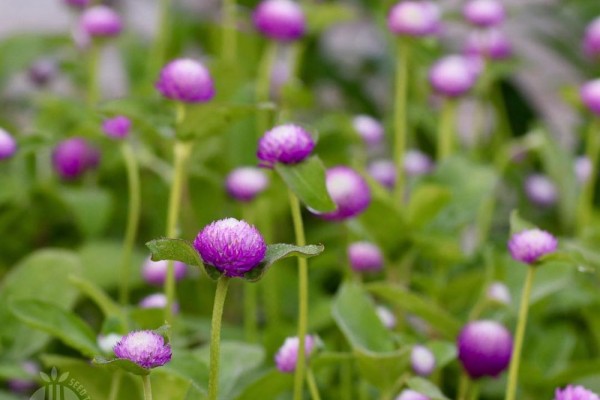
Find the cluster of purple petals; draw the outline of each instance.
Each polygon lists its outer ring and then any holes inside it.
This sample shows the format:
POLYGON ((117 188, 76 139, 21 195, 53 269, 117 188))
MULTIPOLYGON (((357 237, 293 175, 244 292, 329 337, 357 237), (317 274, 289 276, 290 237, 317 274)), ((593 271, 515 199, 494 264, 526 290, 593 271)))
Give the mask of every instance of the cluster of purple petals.
POLYGON ((146 369, 153 368, 164 365, 171 360, 172 353, 170 345, 164 342, 164 338, 155 332, 148 330, 132 331, 125 336, 114 346, 114 353, 117 358, 129 360, 146 369))
POLYGON ((1 128, 0 129, 0 160, 8 159, 14 155, 17 150, 17 143, 15 139, 8 132, 1 128))
POLYGON ((583 49, 585 54, 590 58, 594 59, 600 57, 600 17, 597 17, 587 26, 583 42, 583 49))
POLYGON ((437 5, 429 1, 421 0, 414 1, 410 0, 406 1, 401 1, 392 7, 388 15, 388 27, 393 34, 418 37, 434 35, 438 33, 440 29, 440 11, 437 5))
POLYGON ((269 184, 269 178, 263 170, 253 167, 241 167, 232 171, 226 178, 226 189, 230 196, 239 201, 247 202, 253 200, 257 195, 266 190, 269 184))
POLYGON ((470 0, 463 8, 463 15, 468 22, 478 27, 487 28, 499 26, 504 21, 505 15, 505 11, 501 2, 497 0, 470 0))
POLYGON ((347 255, 352 269, 357 272, 369 272, 378 271, 383 268, 384 260, 383 254, 380 248, 375 244, 368 242, 354 242, 348 246, 347 255))
POLYGON ((77 178, 87 171, 96 168, 100 160, 100 152, 95 148, 86 140, 80 137, 73 137, 60 142, 55 147, 52 156, 52 160, 54 168, 61 177, 66 180, 72 180, 77 178))
POLYGON ((508 249, 513 259, 528 264, 532 264, 538 261, 544 255, 552 253, 557 249, 558 243, 557 239, 551 234, 546 231, 535 228, 526 230, 513 234, 508 243, 508 249))
POLYGON ((374 118, 367 115, 357 115, 353 120, 353 126, 356 131, 366 144, 370 146, 374 146, 379 145, 383 141, 385 134, 384 127, 379 121, 374 118))
POLYGON ((588 109, 589 111, 598 116, 600 116, 600 79, 596 79, 591 81, 587 82, 581 86, 580 91, 580 96, 583 103, 588 109))
POLYGON ((503 30, 496 29, 489 29, 485 30, 475 30, 469 33, 465 44, 464 51, 465 55, 478 56, 494 60, 502 60, 511 57, 512 53, 512 46, 503 30))
POLYGON ((202 63, 191 59, 181 58, 169 62, 161 71, 158 80, 155 85, 156 89, 165 97, 174 100, 186 103, 198 103, 210 101, 214 97, 215 93, 214 83, 209 71, 202 63))
POLYGON ((600 396, 593 392, 587 389, 582 386, 575 386, 569 385, 563 389, 556 389, 555 394, 554 400, 600 400, 600 396))
MULTIPOLYGON (((298 337, 288 337, 275 355, 275 363, 278 370, 284 373, 291 373, 295 371, 298 358, 298 352, 300 342, 298 337)), ((305 335, 305 352, 306 358, 309 358, 315 347, 316 341, 314 337, 310 335, 305 335)))
POLYGON ((253 12, 253 21, 257 30, 267 37, 271 39, 283 42, 289 42, 297 40, 304 36, 306 29, 306 23, 304 14, 300 6, 295 2, 291 0, 263 0, 253 12))
POLYGON ((315 142, 311 135, 302 127, 294 124, 287 124, 277 126, 265 133, 259 141, 258 145, 257 156, 260 161, 260 166, 272 169, 275 163, 290 164, 295 164, 300 162, 307 158, 312 152, 315 146, 315 142))
POLYGON ((357 171, 345 166, 338 166, 330 168, 326 172, 326 184, 329 195, 337 207, 335 211, 327 213, 317 214, 322 218, 328 220, 340 221, 354 217, 366 210, 370 203, 371 199, 371 195, 369 187, 364 178, 357 171))
POLYGON ((452 55, 444 57, 436 62, 431 68, 429 72, 429 80, 431 85, 437 93, 449 97, 457 97, 463 95, 472 89, 476 82, 478 77, 478 71, 471 58, 458 55, 452 55))
POLYGON ((492 377, 496 377, 508 367, 511 358, 513 343, 511 334, 504 326, 494 321, 488 320, 481 320, 468 323, 461 331, 458 337, 458 356, 461 363, 468 374, 473 379, 477 379, 485 376, 492 377))
MULTIPOLYGON (((144 279, 149 285, 162 286, 166 280, 169 261, 166 260, 154 261, 147 257, 142 267, 142 275, 144 279)), ((174 276, 177 282, 185 277, 187 272, 187 265, 179 261, 173 261, 174 276)))
POLYGON ((90 37, 105 38, 117 36, 121 33, 123 26, 121 19, 118 13, 109 7, 104 5, 98 5, 86 9, 81 15, 79 21, 79 27, 83 33, 87 34, 90 37))
POLYGON ((120 115, 113 118, 107 119, 103 121, 102 128, 104 133, 109 137, 115 139, 122 139, 128 136, 131 126, 131 121, 125 116, 120 115))

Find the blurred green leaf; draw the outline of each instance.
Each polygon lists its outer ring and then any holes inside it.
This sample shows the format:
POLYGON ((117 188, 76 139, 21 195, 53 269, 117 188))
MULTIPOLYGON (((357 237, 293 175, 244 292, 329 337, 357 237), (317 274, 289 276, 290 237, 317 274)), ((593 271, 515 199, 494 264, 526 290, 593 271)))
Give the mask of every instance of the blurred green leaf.
POLYGON ((511 236, 522 231, 536 228, 535 224, 532 223, 522 218, 519 214, 518 210, 513 210, 510 215, 510 232, 511 236))
MULTIPOLYGON (((75 276, 70 276, 69 281, 96 304, 102 311, 106 318, 117 317, 125 322, 124 317, 125 318, 123 310, 120 307, 114 300, 99 287, 89 280, 75 276)), ((125 329, 125 325, 121 328, 125 329)))
POLYGON ((347 4, 337 3, 308 3, 303 7, 305 11, 307 20, 308 28, 311 34, 318 35, 331 26, 355 19, 357 15, 356 9, 347 4))
POLYGON ((110 192, 106 190, 98 188, 61 188, 60 195, 72 212, 79 227, 84 235, 92 237, 97 236, 103 232, 107 226, 112 209, 112 197, 110 192))
POLYGON ((235 396, 235 400, 275 399, 281 393, 292 388, 293 384, 293 374, 289 374, 283 373, 273 368, 262 374, 261 374, 254 380, 241 389, 239 394, 235 396))
POLYGON ((131 361, 126 359, 113 359, 109 360, 101 356, 95 356, 93 359, 93 363, 100 366, 104 367, 115 368, 140 376, 144 376, 150 374, 150 369, 146 369, 131 361))
POLYGON ((186 240, 181 239, 159 238, 146 243, 152 254, 152 261, 169 260, 179 261, 189 265, 202 267, 204 266, 199 254, 196 250, 191 242, 186 240))
POLYGON ((279 260, 292 256, 305 257, 305 258, 317 256, 322 253, 324 249, 324 245, 315 245, 299 246, 288 244, 273 244, 268 246, 264 259, 259 265, 244 275, 244 279, 251 281, 257 281, 261 279, 267 271, 269 267, 279 260))
POLYGON ((426 396, 432 400, 451 400, 444 395, 438 387, 431 382, 421 377, 411 377, 407 382, 407 386, 412 389, 426 396))
POLYGON ((445 188, 439 185, 431 184, 418 185, 411 195, 410 201, 407 212, 407 222, 412 229, 418 229, 434 218, 437 214, 451 199, 451 193, 445 188))

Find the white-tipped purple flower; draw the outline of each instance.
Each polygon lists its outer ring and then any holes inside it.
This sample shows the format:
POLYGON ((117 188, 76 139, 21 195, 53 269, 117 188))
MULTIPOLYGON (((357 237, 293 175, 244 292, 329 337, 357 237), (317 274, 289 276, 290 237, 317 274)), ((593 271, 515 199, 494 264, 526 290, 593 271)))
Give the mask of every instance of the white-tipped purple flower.
POLYGON ((155 85, 156 89, 166 98, 186 103, 200 103, 210 101, 215 95, 214 82, 208 69, 201 63, 192 59, 180 58, 170 62, 162 68, 158 79, 155 85))
POLYGON ((90 169, 95 168, 98 164, 100 155, 98 151, 87 142, 84 138, 78 137, 75 137, 65 140, 57 144, 53 151, 52 158, 53 165, 55 170, 63 179, 68 180, 76 179, 85 172, 90 169))
POLYGON ((312 152, 315 146, 315 142, 311 135, 302 127, 294 124, 287 124, 277 126, 266 132, 260 139, 258 145, 257 156, 260 161, 260 166, 272 169, 275 163, 290 164, 295 164, 300 162, 307 158, 312 152))
POLYGON ((390 160, 376 160, 370 163, 367 169, 368 174, 375 180, 381 184, 381 185, 390 189, 394 187, 396 181, 396 177, 397 173, 395 163, 390 160))
POLYGON ((351 268, 357 272, 372 272, 381 270, 383 268, 384 258, 380 248, 376 245, 372 243, 362 241, 364 242, 355 242, 349 245, 347 249, 347 254, 351 268))
POLYGON ((226 187, 227 191, 234 199, 245 202, 251 201, 259 194, 266 190, 269 184, 269 178, 263 170, 253 167, 241 167, 234 170, 227 176, 226 183, 226 187))
MULTIPOLYGON (((166 279, 169 261, 165 260, 156 261, 152 261, 149 256, 144 262, 142 269, 142 275, 144 279, 149 285, 162 286, 166 279)), ((176 281, 180 281, 186 276, 187 270, 187 265, 179 261, 173 261, 174 276, 176 281)))
POLYGON ((164 338, 159 334, 153 331, 148 330, 132 331, 125 336, 114 346, 114 353, 117 358, 129 360, 144 368, 148 369, 162 366, 171 360, 172 353, 170 345, 164 342, 164 338))
POLYGON ((464 52, 467 55, 474 55, 495 60, 501 60, 506 59, 512 56, 512 46, 508 38, 504 32, 498 29, 488 29, 486 30, 475 30, 469 33, 465 43, 464 52))
POLYGON ((430 157, 426 154, 418 150, 414 149, 406 152, 403 159, 403 164, 405 172, 409 176, 419 176, 424 175, 430 173, 433 169, 434 164, 430 157))
POLYGON ((477 379, 485 376, 496 377, 508 367, 511 357, 513 343, 511 334, 503 325, 491 320, 481 320, 468 323, 461 331, 458 337, 458 356, 461 363, 468 374, 473 379, 477 379))
POLYGON ((592 175, 593 167, 591 160, 585 156, 577 157, 574 163, 574 172, 578 182, 582 184, 588 181, 592 175))
POLYGON ((57 64, 55 60, 48 58, 43 58, 34 62, 30 67, 28 71, 28 78, 34 85, 38 87, 42 87, 48 84, 57 74, 57 64))
POLYGON ((131 126, 131 121, 125 116, 120 115, 113 118, 107 119, 103 121, 102 128, 103 132, 109 137, 115 139, 122 139, 128 136, 131 126))
MULTIPOLYGON (((155 293, 147 296, 142 299, 138 304, 139 307, 144 309, 153 308, 157 308, 164 309, 167 305, 167 296, 163 293, 155 293)), ((179 311, 179 305, 177 301, 172 304, 172 310, 173 314, 177 314, 179 311)))
POLYGON ((546 207, 551 206, 557 202, 558 192, 556 186, 547 176, 540 174, 534 174, 527 177, 525 184, 525 192, 530 201, 535 204, 546 207))
POLYGON ((596 17, 586 28, 585 35, 583 41, 583 48, 585 55, 590 58, 595 59, 600 58, 600 17, 596 17))
POLYGON ((367 115, 357 115, 353 120, 353 126, 355 130, 363 140, 368 146, 374 146, 379 145, 383 141, 384 137, 384 129, 382 125, 379 121, 372 117, 367 115))
POLYGON ((504 283, 497 281, 491 283, 488 287, 486 291, 486 296, 488 300, 497 303, 505 305, 509 305, 512 300, 511 295, 507 287, 504 283))
POLYGON ((4 160, 13 156, 17 150, 17 144, 15 139, 8 132, 1 128, 0 129, 0 160, 4 160))
POLYGON ((88 35, 93 38, 105 38, 118 36, 121 33, 123 25, 119 14, 109 7, 104 5, 98 5, 87 9, 81 14, 79 21, 80 28, 88 35))
POLYGON ((411 367, 415 374, 425 377, 431 375, 436 367, 436 360, 434 354, 427 347, 420 345, 416 345, 412 347, 411 356, 411 367))
POLYGON ((505 15, 505 11, 503 6, 499 0, 470 0, 463 8, 463 17, 470 23, 479 27, 491 27, 500 25, 504 21, 505 15))
POLYGON ((410 0, 406 1, 401 1, 392 7, 388 15, 388 27, 392 33, 399 35, 413 36, 418 37, 426 36, 436 34, 440 28, 440 11, 437 5, 429 1, 415 1, 410 0))
POLYGON ((436 92, 447 97, 457 97, 465 94, 475 85, 478 76, 475 72, 472 64, 466 57, 458 55, 450 55, 438 60, 432 67, 429 72, 429 82, 436 92))
POLYGON ((92 0, 65 0, 65 3, 69 6, 76 9, 83 9, 89 5, 91 1, 92 0))
POLYGON ((600 79, 596 79, 591 81, 590 81, 581 86, 580 91, 580 96, 583 103, 594 115, 600 116, 600 79))
POLYGON ((386 328, 391 330, 395 328, 397 324, 397 319, 394 313, 388 308, 381 305, 377 305, 375 310, 378 317, 382 323, 386 328))
POLYGON ((253 21, 257 30, 267 37, 271 39, 283 42, 289 42, 297 40, 304 36, 306 29, 306 23, 304 14, 300 6, 295 2, 291 0, 264 0, 258 5, 253 14, 253 21))
POLYGON ((20 378, 16 379, 10 379, 7 383, 8 387, 13 393, 22 394, 28 393, 37 387, 36 378, 40 371, 40 367, 36 362, 32 361, 25 361, 20 365, 23 371, 30 376, 30 379, 24 379, 20 378))
MULTIPOLYGON (((298 337, 287 337, 275 356, 275 361, 277 369, 281 372, 286 373, 291 373, 295 371, 298 357, 298 351, 300 342, 298 337)), ((310 335, 305 335, 305 354, 307 359, 310 357, 315 347, 316 341, 314 337, 310 335)))
POLYGON ((233 218, 228 218, 213 222, 204 228, 197 236, 194 242, 194 246, 199 253, 204 263, 211 265, 220 271, 226 276, 231 277, 242 276, 257 266, 264 258, 267 248, 264 239, 258 230, 253 226, 244 221, 240 221, 233 218))
POLYGON ((325 219, 338 221, 348 219, 356 216, 363 212, 369 205, 371 200, 371 194, 368 185, 362 176, 351 168, 344 166, 337 166, 326 170, 326 184, 329 195, 337 207, 335 211, 321 214, 316 214, 325 219))
POLYGON ((535 228, 526 230, 513 234, 508 243, 508 248, 513 259, 528 264, 533 264, 537 262, 539 258, 556 250, 558 245, 558 241, 553 235, 546 231, 535 228))
POLYGON ((102 334, 98 335, 97 339, 98 347, 105 353, 112 353, 115 346, 121 340, 123 336, 119 334, 115 333, 111 333, 104 335, 102 334))
POLYGON ((600 400, 600 396, 582 386, 575 386, 569 385, 562 390, 558 388, 556 388, 554 400, 600 400))
POLYGON ((405 389, 394 399, 397 400, 430 400, 430 398, 421 393, 418 392, 410 389, 405 389))

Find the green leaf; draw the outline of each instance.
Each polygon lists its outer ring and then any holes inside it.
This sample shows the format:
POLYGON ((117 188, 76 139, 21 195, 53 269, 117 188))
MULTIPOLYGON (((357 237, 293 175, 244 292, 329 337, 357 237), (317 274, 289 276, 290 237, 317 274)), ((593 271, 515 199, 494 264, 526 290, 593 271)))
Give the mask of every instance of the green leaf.
POLYGON ((318 34, 335 24, 337 24, 356 19, 356 12, 354 8, 345 4, 329 3, 320 3, 318 4, 310 4, 304 7, 307 19, 307 23, 309 30, 312 34, 318 34))
POLYGON ((299 246, 288 244, 274 244, 268 246, 264 259, 259 265, 244 275, 244 279, 251 281, 257 281, 261 279, 267 271, 269 267, 279 260, 292 256, 305 257, 313 257, 322 253, 324 249, 324 245, 313 245, 299 246))
POLYGON ((116 316, 124 319, 124 314, 119 305, 115 302, 99 287, 90 281, 76 276, 70 276, 69 281, 96 304, 101 310, 106 317, 116 316))
POLYGON ((421 377, 411 377, 407 382, 407 386, 412 389, 426 396, 432 400, 451 400, 444 395, 438 387, 429 381, 421 377))
MULTIPOLYGON (((89 281, 106 290, 114 288, 119 285, 121 274, 123 244, 117 241, 101 240, 87 241, 83 246, 78 249, 78 253, 81 259, 81 264, 83 269, 82 276, 89 281)), ((136 247, 132 255, 131 266, 132 264, 131 273, 129 279, 132 287, 139 285, 142 281, 142 276, 139 269, 135 266, 141 266, 148 254, 147 250, 143 248, 144 252, 136 247)))
POLYGON ((457 350, 455 342, 440 341, 436 341, 428 342, 427 346, 431 351, 434 355, 436 363, 436 369, 440 370, 441 369, 457 358, 457 350))
POLYGON ((114 369, 118 369, 140 376, 144 376, 150 374, 150 369, 146 369, 131 361, 126 359, 113 359, 109 360, 101 356, 95 356, 93 359, 93 363, 100 366, 114 369))
POLYGON ((12 302, 9 306, 11 312, 20 320, 31 327, 53 335, 69 346, 90 357, 100 352, 96 342, 96 338, 94 333, 90 327, 79 317, 51 303, 38 300, 18 300, 12 302))
POLYGON ((199 254, 196 250, 191 242, 181 239, 159 238, 146 243, 152 254, 152 261, 169 260, 179 261, 189 265, 202 267, 204 266, 199 254))
POLYGON ((242 389, 239 394, 235 398, 235 400, 275 399, 283 392, 292 388, 294 375, 283 373, 275 369, 271 369, 260 375, 254 380, 242 389))
POLYGON ((389 390, 397 382, 399 377, 408 369, 410 358, 410 350, 407 346, 406 348, 391 352, 379 353, 370 352, 358 348, 354 349, 354 356, 360 372, 360 375, 372 384, 384 391, 389 390))
POLYGON ((97 236, 102 233, 107 226, 112 209, 112 198, 109 191, 97 188, 64 188, 59 192, 62 198, 74 215, 78 226, 83 234, 87 236, 97 236))
POLYGON ((534 224, 522 218, 519 214, 518 210, 513 210, 510 215, 510 234, 511 236, 522 231, 537 228, 534 224))
POLYGON ((300 163, 291 165, 279 164, 275 164, 275 169, 284 181, 288 187, 300 200, 305 205, 316 212, 323 213, 334 211, 337 207, 330 197, 326 187, 325 174, 325 169, 321 160, 316 156, 312 156, 300 163))
POLYGON ((593 273, 596 271, 595 267, 578 251, 574 249, 567 250, 561 250, 550 253, 543 256, 536 262, 537 265, 552 262, 554 262, 568 265, 575 268, 580 272, 593 273))
POLYGON ((441 209, 450 201, 451 197, 450 191, 440 185, 432 184, 424 184, 417 187, 411 196, 407 214, 408 223, 412 228, 417 229, 423 226, 434 218, 441 209))

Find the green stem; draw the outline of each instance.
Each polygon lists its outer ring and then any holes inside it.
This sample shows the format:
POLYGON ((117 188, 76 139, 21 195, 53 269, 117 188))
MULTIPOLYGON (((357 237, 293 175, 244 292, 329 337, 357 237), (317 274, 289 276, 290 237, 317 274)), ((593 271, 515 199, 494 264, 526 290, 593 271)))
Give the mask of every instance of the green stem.
POLYGON ((455 116, 455 108, 456 104, 454 100, 450 99, 446 99, 442 107, 442 113, 438 129, 438 139, 437 158, 439 162, 453 154, 455 143, 455 134, 454 130, 455 116))
POLYGON ((396 166, 396 180, 394 192, 394 196, 401 205, 404 201, 404 194, 405 176, 403 162, 406 149, 407 135, 407 106, 408 76, 410 65, 410 43, 402 39, 398 43, 398 50, 396 70, 395 96, 394 129, 395 140, 394 141, 394 154, 396 166))
MULTIPOLYGON (((297 362, 295 371, 294 388, 294 400, 302 400, 302 396, 306 362, 305 351, 305 340, 307 332, 308 318, 308 266, 306 258, 298 257, 299 297, 298 333, 299 343, 297 362)), ((297 246, 305 246, 306 242, 299 200, 291 190, 289 192, 289 198, 294 228, 297 246)))
POLYGON ((311 396, 312 400, 321 400, 316 382, 316 380, 312 371, 310 368, 307 368, 307 382, 311 396))
POLYGON ((152 395, 151 386, 150 375, 149 374, 142 376, 142 377, 144 393, 144 400, 152 400, 152 395))
MULTIPOLYGON (((273 41, 270 41, 264 50, 259 67, 259 72, 256 90, 256 103, 263 103, 268 102, 270 97, 269 95, 272 71, 274 63, 276 59, 277 51, 277 43, 273 41)), ((267 109, 260 111, 257 115, 257 137, 261 137, 270 126, 271 122, 271 111, 267 109)))
MULTIPOLYGON (((271 269, 262 282, 261 290, 263 295, 267 325, 271 332, 276 331, 280 326, 280 303, 281 299, 279 287, 280 287, 279 281, 280 273, 278 269, 271 269)), ((272 214, 270 211, 270 205, 271 203, 270 196, 264 196, 258 200, 258 205, 259 209, 258 216, 258 220, 259 228, 268 244, 273 242, 273 225, 272 214)))
POLYGON ((591 220, 595 188, 595 185, 598 174, 596 169, 598 164, 600 152, 600 124, 598 119, 594 119, 590 124, 589 128, 586 135, 586 157, 590 160, 592 167, 592 171, 589 178, 583 185, 579 199, 579 203, 577 217, 577 231, 580 237, 584 232, 586 224, 591 220))
POLYGON ((211 329, 210 356, 210 367, 208 388, 209 400, 217 400, 219 372, 220 348, 220 341, 221 325, 224 305, 227 293, 230 278, 222 275, 217 282, 214 302, 213 307, 211 329))
POLYGON ((129 280, 131 273, 131 257, 139 224, 141 199, 139 170, 135 154, 130 144, 123 142, 121 150, 126 167, 128 180, 129 200, 128 216, 123 249, 121 273, 120 300, 122 305, 127 305, 129 298, 129 280))
POLYGON ((236 19, 236 0, 223 0, 223 13, 222 36, 222 56, 225 61, 230 64, 236 62, 237 48, 237 32, 236 28, 237 24, 236 19))
POLYGON ((459 383, 459 389, 457 397, 457 400, 467 400, 467 395, 470 389, 471 384, 472 382, 468 376, 465 372, 466 371, 461 371, 459 383))
POLYGON ((505 400, 516 400, 516 394, 519 366, 527 319, 529 302, 535 270, 535 266, 529 266, 527 272, 520 305, 513 350, 511 357, 507 387, 505 400))
POLYGON ((121 383, 123 371, 118 370, 116 371, 115 372, 114 377, 111 383, 110 394, 109 392, 108 400, 116 400, 118 395, 119 390, 121 383))
POLYGON ((101 49, 99 43, 92 42, 91 46, 89 50, 88 69, 88 73, 87 102, 89 107, 94 107, 97 103, 99 99, 98 67, 101 49))
MULTIPOLYGON (((244 304, 244 329, 246 340, 251 343, 256 343, 258 339, 258 326, 257 322, 258 314, 258 283, 248 282, 249 283, 243 286, 244 304)), ((255 203, 242 205, 242 219, 251 224, 256 224, 253 209, 255 203)))

